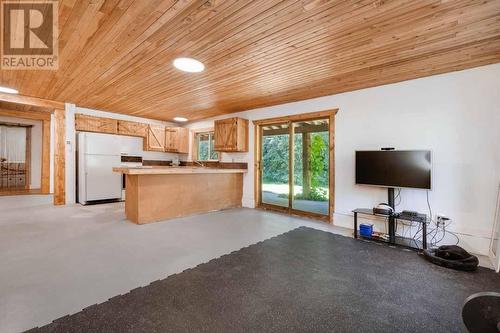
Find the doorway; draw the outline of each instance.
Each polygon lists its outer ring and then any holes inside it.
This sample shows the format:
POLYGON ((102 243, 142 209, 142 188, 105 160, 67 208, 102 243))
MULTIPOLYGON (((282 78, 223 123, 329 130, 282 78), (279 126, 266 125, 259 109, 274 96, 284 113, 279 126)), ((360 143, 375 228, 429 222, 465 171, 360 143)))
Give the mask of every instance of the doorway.
POLYGON ((260 208, 268 209, 331 221, 334 207, 334 127, 336 110, 286 117, 255 121, 256 129, 256 206, 260 208))
POLYGON ((18 194, 28 192, 30 188, 31 166, 31 131, 32 125, 28 125, 0 122, 0 194, 18 194))

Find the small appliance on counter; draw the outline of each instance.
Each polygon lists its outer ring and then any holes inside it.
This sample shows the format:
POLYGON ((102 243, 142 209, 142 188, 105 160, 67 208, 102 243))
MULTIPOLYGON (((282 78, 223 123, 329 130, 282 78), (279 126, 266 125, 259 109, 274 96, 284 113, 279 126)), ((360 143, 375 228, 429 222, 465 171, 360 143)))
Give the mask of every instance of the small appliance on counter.
POLYGON ((180 161, 178 156, 173 156, 172 159, 171 165, 174 167, 179 167, 180 165, 180 161))

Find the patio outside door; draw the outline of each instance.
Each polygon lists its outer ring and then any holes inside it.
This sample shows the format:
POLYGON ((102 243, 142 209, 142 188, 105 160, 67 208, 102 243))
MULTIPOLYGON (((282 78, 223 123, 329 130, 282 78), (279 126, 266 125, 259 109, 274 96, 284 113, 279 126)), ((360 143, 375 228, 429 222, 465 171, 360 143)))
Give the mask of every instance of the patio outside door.
POLYGON ((258 206, 269 209, 273 209, 285 212, 316 217, 324 219, 330 219, 330 201, 333 197, 331 185, 330 187, 333 153, 329 143, 333 141, 330 124, 330 117, 317 118, 264 124, 258 126, 259 160, 259 201, 258 206))

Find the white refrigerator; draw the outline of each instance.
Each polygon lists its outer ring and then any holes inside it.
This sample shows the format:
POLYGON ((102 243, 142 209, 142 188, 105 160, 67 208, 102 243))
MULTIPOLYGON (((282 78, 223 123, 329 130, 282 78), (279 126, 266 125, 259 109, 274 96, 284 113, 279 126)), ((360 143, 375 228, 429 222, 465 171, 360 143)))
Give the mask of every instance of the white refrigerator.
POLYGON ((121 163, 121 157, 122 143, 119 136, 106 134, 94 133, 78 133, 78 202, 82 204, 87 204, 94 201, 120 199, 122 195, 122 179, 121 174, 112 171, 113 167, 118 167, 121 163))

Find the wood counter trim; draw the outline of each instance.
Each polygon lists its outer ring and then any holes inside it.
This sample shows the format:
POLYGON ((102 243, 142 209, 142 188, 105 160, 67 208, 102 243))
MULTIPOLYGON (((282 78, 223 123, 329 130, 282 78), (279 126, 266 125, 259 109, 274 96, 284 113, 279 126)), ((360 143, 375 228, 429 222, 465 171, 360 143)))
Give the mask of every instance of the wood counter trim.
POLYGON ((227 169, 205 168, 178 167, 170 167, 136 168, 116 167, 112 169, 115 172, 121 173, 129 175, 161 175, 184 174, 240 174, 248 172, 246 169, 227 169))

